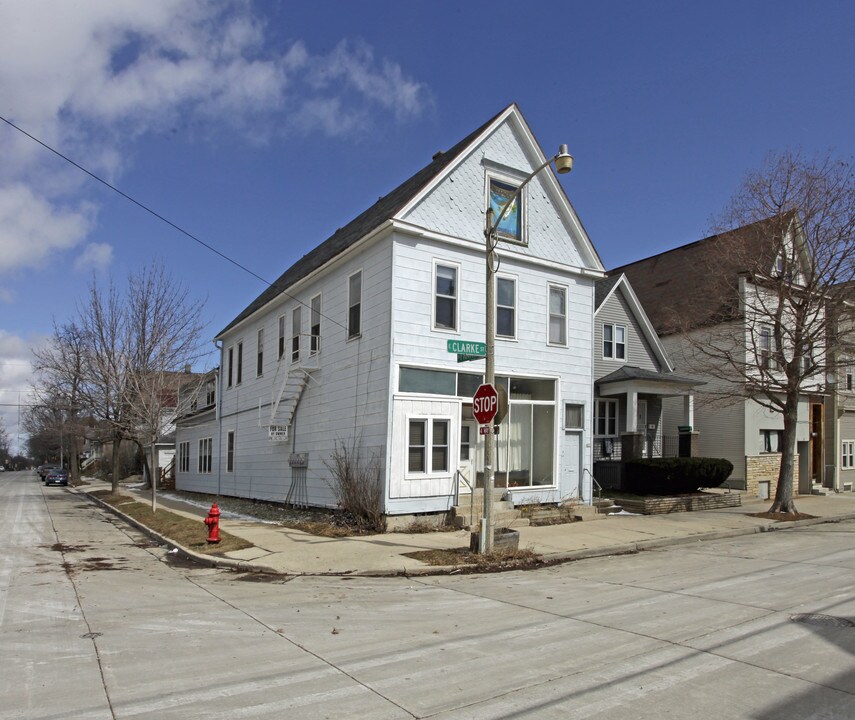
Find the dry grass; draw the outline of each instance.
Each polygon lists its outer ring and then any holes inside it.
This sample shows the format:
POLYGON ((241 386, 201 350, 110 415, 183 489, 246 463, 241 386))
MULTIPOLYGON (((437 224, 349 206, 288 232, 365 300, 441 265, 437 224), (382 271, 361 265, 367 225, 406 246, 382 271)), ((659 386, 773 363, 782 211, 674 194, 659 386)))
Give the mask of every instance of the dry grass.
POLYGON ((253 547, 252 543, 220 530, 221 541, 217 544, 210 544, 206 541, 208 530, 201 519, 193 519, 159 508, 156 513, 152 512, 151 507, 123 494, 112 494, 107 490, 90 493, 99 499, 165 537, 186 548, 195 552, 213 555, 221 555, 229 552, 253 547))
POLYGON ((522 569, 542 565, 541 557, 529 549, 516 550, 500 549, 487 554, 474 553, 467 548, 456 548, 454 549, 440 549, 417 551, 405 554, 406 557, 412 558, 433 566, 454 566, 465 567, 471 571, 478 572, 486 572, 516 568, 522 569))
POLYGON ((780 522, 794 521, 808 519, 813 519, 817 516, 801 513, 794 513, 772 512, 768 512, 752 513, 748 513, 749 516, 773 520, 780 522))

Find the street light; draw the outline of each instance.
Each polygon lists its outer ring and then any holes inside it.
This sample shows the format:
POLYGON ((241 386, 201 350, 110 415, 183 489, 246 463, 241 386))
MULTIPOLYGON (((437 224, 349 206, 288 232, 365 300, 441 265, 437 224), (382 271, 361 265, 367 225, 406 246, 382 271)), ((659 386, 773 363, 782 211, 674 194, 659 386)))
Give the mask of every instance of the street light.
MULTIPOLYGON (((524 187, 543 169, 554 162, 558 174, 566 174, 572 170, 573 156, 569 154, 567 145, 561 144, 557 154, 547 160, 528 175, 520 184, 514 193, 503 205, 498 217, 493 222, 493 211, 491 207, 486 208, 485 238, 486 248, 486 359, 485 384, 495 386, 495 288, 494 284, 495 268, 495 250, 498 240, 496 236, 498 227, 508 210, 520 195, 524 187)), ((492 498, 494 486, 494 474, 493 461, 495 450, 495 438, 491 427, 491 432, 485 436, 484 463, 484 501, 479 544, 479 550, 482 554, 491 552, 493 546, 492 498)))

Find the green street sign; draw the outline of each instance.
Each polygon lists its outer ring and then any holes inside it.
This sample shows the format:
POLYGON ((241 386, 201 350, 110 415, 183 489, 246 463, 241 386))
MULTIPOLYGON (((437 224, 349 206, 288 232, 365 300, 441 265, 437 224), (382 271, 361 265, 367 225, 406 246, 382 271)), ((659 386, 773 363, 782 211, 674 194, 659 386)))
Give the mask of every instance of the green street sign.
POLYGON ((457 362, 459 363, 468 361, 479 360, 485 359, 485 356, 466 354, 457 354, 457 362))
POLYGON ((459 355, 472 356, 477 358, 482 357, 486 357, 487 352, 485 343, 460 340, 447 340, 447 349, 449 353, 455 353, 459 355))

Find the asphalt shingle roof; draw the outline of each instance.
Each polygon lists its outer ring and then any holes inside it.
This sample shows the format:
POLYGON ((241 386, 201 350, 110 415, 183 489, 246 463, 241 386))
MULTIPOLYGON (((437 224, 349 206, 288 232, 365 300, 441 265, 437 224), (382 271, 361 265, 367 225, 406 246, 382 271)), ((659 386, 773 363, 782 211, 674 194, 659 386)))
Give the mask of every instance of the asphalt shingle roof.
POLYGON ((447 151, 434 155, 432 162, 399 185, 346 225, 340 228, 336 232, 290 267, 251 303, 216 336, 219 337, 274 299, 289 287, 337 256, 365 236, 395 216, 403 207, 448 166, 508 108, 498 113, 447 151))
POLYGON ((635 292, 658 334, 664 336, 678 332, 681 328, 707 326, 739 317, 738 277, 765 267, 770 273, 778 250, 779 228, 790 223, 794 215, 789 214, 783 218, 770 218, 719 234, 610 270, 609 277, 626 274, 635 292))

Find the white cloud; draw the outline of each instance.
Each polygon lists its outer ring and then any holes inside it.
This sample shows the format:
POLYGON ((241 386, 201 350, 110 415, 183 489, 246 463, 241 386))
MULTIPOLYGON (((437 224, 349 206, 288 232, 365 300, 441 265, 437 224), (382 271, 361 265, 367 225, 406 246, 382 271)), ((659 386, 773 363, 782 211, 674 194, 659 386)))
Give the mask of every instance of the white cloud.
MULTIPOLYGON (((377 117, 411 118, 420 114, 431 101, 426 86, 408 77, 397 62, 376 59, 373 49, 363 42, 340 42, 330 53, 314 55, 299 39, 286 48, 270 46, 264 24, 249 3, 222 3, 203 0, 148 0, 141 2, 42 0, 5 0, 0 3, 0 114, 47 143, 115 182, 124 168, 133 140, 148 132, 161 130, 187 117, 206 132, 245 133, 246 141, 262 142, 277 132, 318 132, 332 136, 365 131, 377 117)), ((0 272, 37 265, 53 253, 78 246, 91 230, 93 213, 78 200, 87 178, 21 134, 2 126, 0 142, 0 272)), ((107 261, 106 249, 99 250, 99 261, 107 261)), ((80 261, 95 249, 86 249, 80 261)))
POLYGON ((112 262, 113 258, 113 247, 106 243, 89 243, 75 261, 74 264, 75 269, 79 271, 91 272, 96 271, 98 272, 106 270, 112 262))
POLYGON ((65 210, 34 194, 30 188, 22 184, 0 186, 0 271, 24 267, 37 267, 51 252, 68 249, 78 243, 87 233, 91 226, 91 211, 84 206, 76 210, 65 210))

